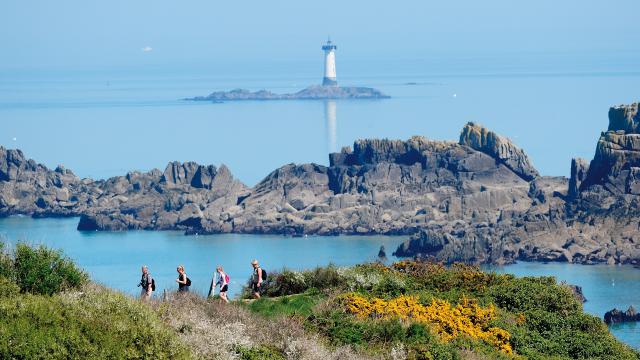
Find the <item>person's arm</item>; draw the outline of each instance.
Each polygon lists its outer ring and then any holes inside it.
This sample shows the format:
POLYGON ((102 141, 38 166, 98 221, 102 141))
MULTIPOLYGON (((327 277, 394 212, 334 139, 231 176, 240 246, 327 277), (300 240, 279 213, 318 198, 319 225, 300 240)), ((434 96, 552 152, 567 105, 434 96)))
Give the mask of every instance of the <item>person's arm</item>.
POLYGON ((152 280, 151 276, 147 276, 147 294, 150 295, 151 295, 152 291, 152 280))
POLYGON ((179 275, 179 277, 175 280, 180 284, 186 284, 186 276, 187 278, 186 273, 183 275, 179 275), (181 277, 185 279, 185 280, 181 280, 180 281, 181 277))
POLYGON ((257 286, 260 287, 263 280, 262 277, 262 270, 259 266, 258 268, 258 281, 257 286))

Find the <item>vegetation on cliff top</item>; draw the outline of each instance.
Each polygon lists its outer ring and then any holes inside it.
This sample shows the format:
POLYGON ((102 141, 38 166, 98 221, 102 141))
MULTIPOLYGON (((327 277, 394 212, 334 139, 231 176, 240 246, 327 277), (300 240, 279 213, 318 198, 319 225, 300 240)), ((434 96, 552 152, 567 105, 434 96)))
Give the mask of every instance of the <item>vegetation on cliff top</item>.
POLYGON ((163 359, 188 358, 190 354, 186 346, 180 343, 172 330, 160 321, 156 313, 146 305, 119 293, 89 282, 87 274, 59 252, 42 247, 32 247, 19 243, 11 253, 0 242, 0 359, 78 359, 101 358, 148 358, 163 359))
POLYGON ((600 319, 583 312, 582 305, 568 286, 558 284, 553 277, 531 277, 517 278, 513 275, 479 271, 476 267, 459 264, 448 267, 436 263, 403 261, 389 267, 379 264, 368 264, 347 268, 327 267, 301 272, 287 270, 271 274, 264 290, 267 294, 281 296, 276 299, 263 299, 252 303, 249 308, 266 316, 285 316, 302 319, 307 331, 320 333, 333 345, 347 345, 372 356, 391 353, 412 359, 501 358, 556 359, 639 359, 639 354, 614 338, 600 319))
POLYGON ((511 275, 482 272, 478 268, 464 265, 445 266, 435 263, 404 261, 391 265, 367 264, 344 268, 329 266, 301 272, 286 270, 271 273, 263 288, 267 297, 254 301, 243 300, 229 304, 192 294, 142 302, 90 282, 86 274, 58 251, 20 244, 11 253, 2 246, 0 253, 0 358, 161 358, 315 359, 591 359, 639 359, 639 354, 613 337, 600 319, 584 313, 581 305, 569 288, 548 277, 517 278, 511 275))

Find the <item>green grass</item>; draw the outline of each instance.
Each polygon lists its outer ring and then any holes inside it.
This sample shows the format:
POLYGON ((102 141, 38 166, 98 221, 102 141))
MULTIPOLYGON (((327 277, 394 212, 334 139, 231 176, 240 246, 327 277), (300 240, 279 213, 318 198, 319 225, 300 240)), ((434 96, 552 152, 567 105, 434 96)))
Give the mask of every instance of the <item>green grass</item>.
POLYGON ((234 349, 236 354, 243 360, 285 360, 285 357, 276 349, 270 346, 264 345, 253 347, 236 346, 234 349))
POLYGON ((285 316, 299 316, 305 318, 313 314, 313 309, 324 297, 324 296, 315 292, 310 292, 308 293, 286 296, 275 298, 261 298, 245 305, 251 310, 256 313, 266 317, 285 316))

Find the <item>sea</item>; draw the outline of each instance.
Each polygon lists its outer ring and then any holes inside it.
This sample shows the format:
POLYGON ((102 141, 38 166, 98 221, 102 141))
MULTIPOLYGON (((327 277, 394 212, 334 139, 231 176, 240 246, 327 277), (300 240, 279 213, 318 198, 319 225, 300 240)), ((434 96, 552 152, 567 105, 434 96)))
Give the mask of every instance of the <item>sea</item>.
MULTIPOLYGON (((321 81, 322 63, 294 62, 267 66, 249 62, 226 67, 201 64, 191 66, 157 65, 141 68, 110 68, 0 69, 0 146, 21 149, 27 157, 53 168, 61 164, 81 177, 106 178, 137 170, 163 169, 172 160, 228 166, 235 177, 251 187, 284 163, 315 163, 328 165, 328 153, 335 152, 361 138, 407 139, 418 134, 431 139, 457 141, 461 128, 468 122, 479 123, 511 139, 526 152, 542 175, 569 176, 571 157, 592 158, 599 135, 608 127, 608 107, 639 101, 640 65, 637 55, 558 54, 380 60, 337 57, 338 80, 341 85, 375 87, 392 98, 376 100, 197 102, 182 99, 237 88, 291 93, 321 81)), ((331 263, 342 266, 375 260, 380 246, 386 247, 390 262, 396 260, 391 254, 404 237, 364 236, 303 237, 297 238, 268 235, 226 235, 188 236, 173 231, 76 232, 77 218, 34 219, 20 216, 0 219, 0 237, 11 244, 21 241, 59 248, 86 269, 94 280, 135 296, 141 265, 147 264, 160 290, 175 290, 176 266, 182 263, 193 282, 193 291, 207 292, 215 266, 220 263, 231 276, 231 295, 236 297, 251 272, 250 261, 258 258, 266 269, 303 269, 331 263)), ((640 270, 629 266, 583 265, 523 262, 489 269, 521 276, 548 275, 582 287, 587 300, 584 310, 599 317, 612 308, 640 307, 640 270)), ((612 334, 632 346, 640 349, 640 329, 635 323, 611 326, 612 334)))

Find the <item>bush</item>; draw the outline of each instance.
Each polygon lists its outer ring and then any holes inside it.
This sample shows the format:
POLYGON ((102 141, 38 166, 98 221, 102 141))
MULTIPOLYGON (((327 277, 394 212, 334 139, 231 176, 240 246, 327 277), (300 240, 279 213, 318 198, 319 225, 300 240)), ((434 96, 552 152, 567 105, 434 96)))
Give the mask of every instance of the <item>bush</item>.
POLYGON ((20 292, 20 288, 12 281, 2 276, 0 276, 0 298, 17 296, 20 292))
POLYGON ((307 288, 315 288, 321 290, 336 288, 340 288, 344 286, 344 278, 338 273, 338 268, 331 264, 326 267, 318 267, 313 270, 303 272, 303 274, 307 288))
POLYGON ((23 292, 51 295, 66 289, 77 289, 88 282, 88 277, 86 273, 80 269, 68 258, 64 256, 60 250, 53 250, 41 245, 37 247, 31 247, 20 242, 16 247, 13 263, 13 276, 16 282, 23 292))
POLYGON ((105 288, 89 284, 82 293, 74 292, 50 295, 19 294, 9 297, 0 297, 0 359, 93 359, 97 358, 128 359, 136 358, 173 359, 183 359, 192 357, 188 349, 178 341, 176 334, 163 324, 155 313, 147 305, 105 288))
MULTIPOLYGON (((325 267, 318 267, 312 270, 302 272, 285 269, 279 272, 272 272, 269 276, 267 280, 262 283, 262 295, 273 297, 290 295, 303 293, 310 289, 314 288, 319 290, 334 289, 341 286, 344 286, 345 282, 344 278, 340 275, 337 268, 332 265, 325 267)), ((251 290, 251 279, 249 279, 246 286, 243 290, 243 297, 248 298, 252 297, 251 290)))
POLYGON ((557 285, 554 277, 524 277, 522 278, 514 278, 507 282, 492 287, 488 292, 490 297, 496 305, 504 309, 515 312, 519 312, 536 309, 565 315, 582 311, 582 305, 573 295, 570 289, 565 286, 557 285))

